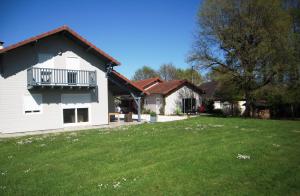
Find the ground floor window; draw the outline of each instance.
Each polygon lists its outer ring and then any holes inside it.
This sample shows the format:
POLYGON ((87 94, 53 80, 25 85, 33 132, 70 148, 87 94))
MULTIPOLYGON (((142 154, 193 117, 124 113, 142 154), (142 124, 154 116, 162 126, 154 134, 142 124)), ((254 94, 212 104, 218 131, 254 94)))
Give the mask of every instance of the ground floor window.
POLYGON ((65 123, 75 123, 75 109, 63 109, 64 124, 65 123))
POLYGON ((196 99, 194 98, 186 98, 182 99, 182 112, 185 113, 192 113, 196 111, 196 99))
POLYGON ((89 115, 88 108, 70 108, 66 109, 63 109, 63 119, 65 124, 68 123, 77 123, 88 122, 89 120, 89 115))
POLYGON ((88 122, 88 108, 78 108, 77 111, 77 116, 78 122, 88 122))

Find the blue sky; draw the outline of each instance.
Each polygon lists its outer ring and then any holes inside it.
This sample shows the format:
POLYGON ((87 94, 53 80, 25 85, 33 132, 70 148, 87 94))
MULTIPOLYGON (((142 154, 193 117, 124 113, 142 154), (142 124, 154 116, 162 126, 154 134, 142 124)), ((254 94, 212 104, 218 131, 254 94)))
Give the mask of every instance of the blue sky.
POLYGON ((39 0, 0 0, 1 9, 0 16, 0 40, 5 42, 6 46, 23 40, 36 35, 53 29, 63 25, 67 25, 71 28, 122 63, 122 65, 116 69, 130 79, 139 67, 146 65, 156 69, 162 64, 171 62, 178 67, 185 68, 189 66, 185 61, 187 55, 193 43, 193 35, 196 30, 196 17, 200 2, 200 0, 111 0, 104 1, 100 0, 74 0, 70 1, 54 0, 49 1, 39 0))

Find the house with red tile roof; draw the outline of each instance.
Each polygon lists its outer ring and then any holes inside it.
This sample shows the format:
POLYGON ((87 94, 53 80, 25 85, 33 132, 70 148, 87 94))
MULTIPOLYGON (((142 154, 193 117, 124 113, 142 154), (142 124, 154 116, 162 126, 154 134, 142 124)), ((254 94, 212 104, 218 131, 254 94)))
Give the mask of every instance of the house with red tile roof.
POLYGON ((178 80, 164 81, 159 78, 150 78, 144 80, 134 81, 134 85, 135 84, 144 90, 148 94, 143 97, 143 107, 145 110, 149 110, 158 114, 170 115, 175 114, 178 110, 184 113, 192 113, 197 111, 198 106, 201 106, 203 90, 193 84, 187 80, 178 80))
POLYGON ((30 38, 7 47, 2 46, 3 42, 0 42, 0 86, 0 133, 26 132, 31 131, 57 129, 62 129, 66 127, 75 126, 100 125, 109 124, 109 113, 115 112, 114 101, 114 96, 125 95, 132 96, 140 115, 141 101, 141 97, 148 93, 121 74, 115 71, 114 67, 120 65, 118 61, 66 26, 63 26, 53 30, 30 38))

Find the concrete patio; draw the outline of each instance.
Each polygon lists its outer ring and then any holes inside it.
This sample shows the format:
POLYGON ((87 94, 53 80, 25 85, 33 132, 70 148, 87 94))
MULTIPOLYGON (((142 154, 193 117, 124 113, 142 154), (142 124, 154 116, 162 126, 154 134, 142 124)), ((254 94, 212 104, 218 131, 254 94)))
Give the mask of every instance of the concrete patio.
MULTIPOLYGON (((177 116, 173 115, 175 116, 158 115, 157 118, 157 122, 166 122, 179 120, 183 120, 189 118, 186 115, 182 116, 177 116)), ((150 115, 148 114, 142 114, 141 117, 142 122, 150 122, 150 115)), ((132 117, 134 121, 137 121, 138 120, 138 116, 139 115, 135 114, 134 113, 132 117)), ((124 118, 124 114, 120 114, 120 116, 121 122, 124 118)))

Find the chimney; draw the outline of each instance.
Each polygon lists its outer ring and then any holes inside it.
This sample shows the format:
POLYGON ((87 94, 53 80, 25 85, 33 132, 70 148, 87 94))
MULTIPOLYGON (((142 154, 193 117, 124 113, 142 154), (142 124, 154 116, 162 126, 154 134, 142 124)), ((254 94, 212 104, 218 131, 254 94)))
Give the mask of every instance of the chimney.
POLYGON ((4 42, 0 41, 0 50, 4 48, 4 42))

